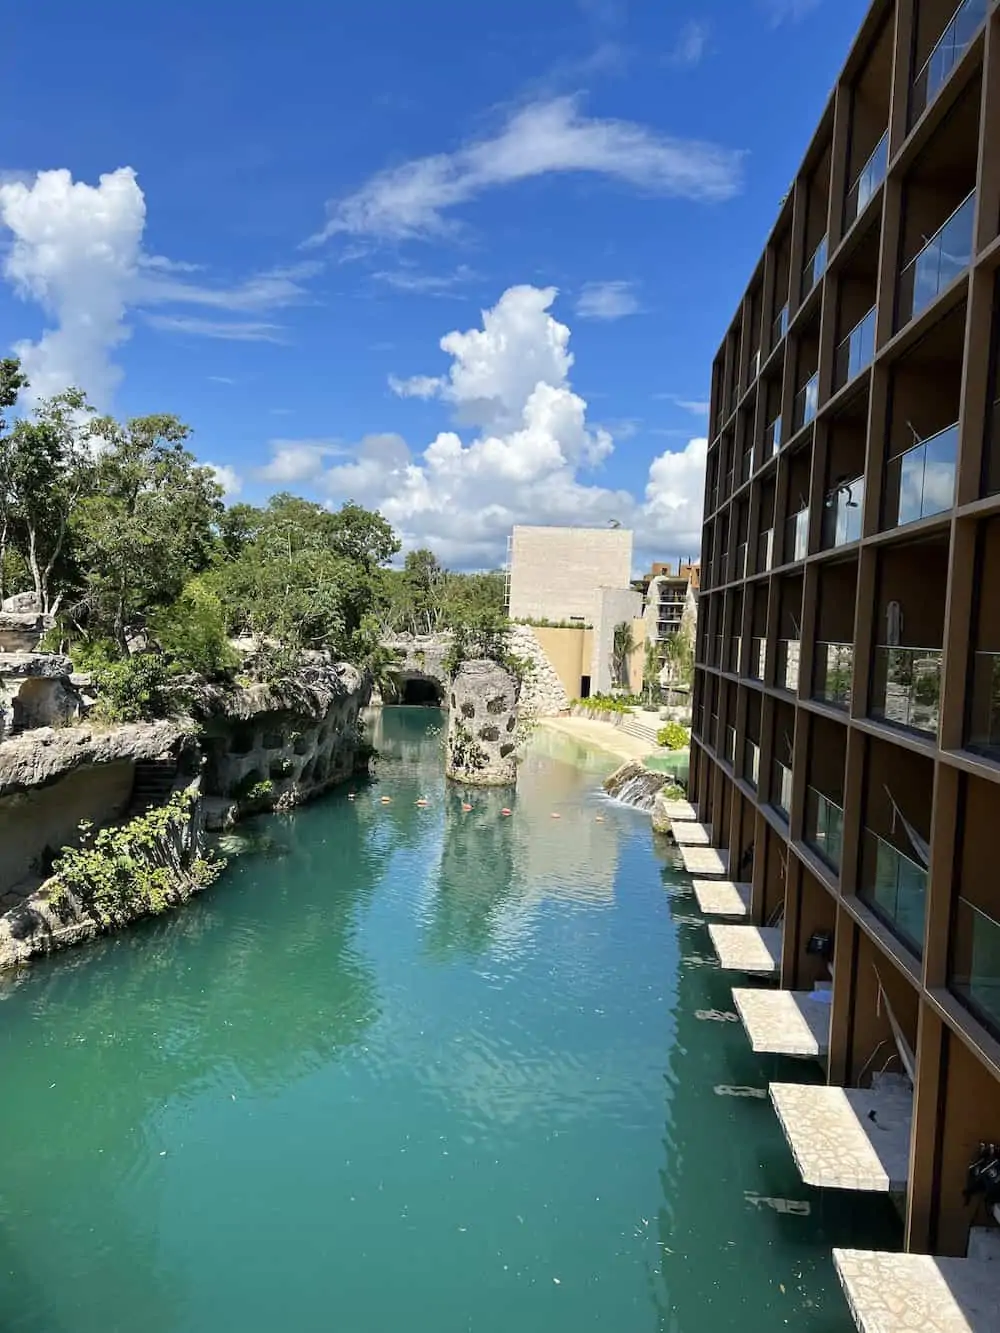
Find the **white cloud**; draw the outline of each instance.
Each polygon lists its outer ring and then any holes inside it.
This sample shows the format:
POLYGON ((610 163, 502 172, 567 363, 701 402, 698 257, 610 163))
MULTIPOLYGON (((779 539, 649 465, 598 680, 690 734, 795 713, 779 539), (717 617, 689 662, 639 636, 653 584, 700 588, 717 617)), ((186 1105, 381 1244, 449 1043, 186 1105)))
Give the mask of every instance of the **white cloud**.
POLYGON ((31 383, 30 398, 37 399, 73 385, 83 388, 98 408, 107 409, 122 375, 113 353, 129 336, 128 314, 136 308, 192 306, 258 318, 227 321, 157 311, 146 316, 148 324, 160 330, 234 341, 285 341, 282 327, 261 317, 270 311, 300 303, 308 297, 304 282, 323 267, 316 260, 261 272, 227 287, 192 281, 186 276, 199 270, 197 265, 143 252, 142 244, 147 206, 133 168, 123 167, 99 177, 97 185, 74 180, 67 169, 43 171, 29 177, 0 177, 0 229, 12 238, 2 261, 2 274, 20 296, 38 303, 53 323, 37 341, 15 344, 31 383))
POLYGON ((206 378, 211 382, 229 386, 235 386, 238 382, 236 378, 222 375, 208 375, 206 378))
MULTIPOLYGON (((570 386, 569 329, 550 314, 556 290, 521 286, 506 290, 493 308, 483 312, 481 327, 448 333, 439 344, 452 360, 445 374, 421 377, 427 393, 447 407, 458 422, 473 427, 466 438, 456 429, 444 429, 419 453, 396 434, 366 436, 349 459, 325 468, 313 453, 301 460, 311 490, 335 504, 349 498, 380 509, 410 546, 429 544, 444 561, 463 567, 494 566, 502 559, 506 538, 514 522, 604 525, 613 517, 634 527, 640 548, 678 556, 698 547, 705 447, 701 440, 654 460, 643 498, 602 484, 592 474, 614 450, 610 431, 587 422, 587 404, 570 386)), ((288 471, 287 443, 275 449, 270 468, 288 471)))
POLYGON ((822 0, 762 0, 764 9, 769 15, 773 26, 778 26, 786 21, 797 22, 818 7, 822 0))
POLYGON ((473 270, 465 265, 459 265, 451 273, 439 274, 422 273, 409 266, 402 266, 398 269, 373 273, 373 278, 396 291, 409 294, 438 296, 454 294, 455 288, 471 280, 476 276, 473 270))
POLYGON ((217 464, 208 461, 205 465, 213 471, 219 484, 222 488, 226 499, 234 498, 241 493, 243 484, 242 478, 232 466, 224 464, 217 464))
POLYGON ((608 281, 585 284, 578 298, 575 309, 578 317, 606 321, 612 321, 639 312, 640 306, 631 283, 624 281, 608 281))
POLYGON ((679 33, 677 42, 667 58, 669 64, 679 67, 693 67, 700 63, 706 51, 710 34, 710 25, 706 22, 693 20, 686 23, 679 33))
POLYGON ((213 320, 195 316, 182 316, 162 314, 145 314, 144 319, 149 326, 158 330, 228 341, 282 343, 288 340, 282 325, 261 321, 245 321, 213 320))
POLYGON ((3 274, 23 298, 36 301, 55 322, 36 343, 20 342, 14 347, 31 382, 31 398, 44 397, 75 384, 85 389, 97 407, 107 408, 122 374, 110 355, 129 335, 125 313, 136 280, 145 220, 145 200, 131 168, 123 168, 100 177, 96 186, 74 181, 67 170, 41 171, 32 182, 10 181, 0 184, 0 222, 14 237, 3 263, 3 274))
POLYGON ((704 400, 687 398, 673 393, 656 393, 652 397, 667 401, 695 416, 707 416, 710 410, 710 401, 704 400))
POLYGON ((602 175, 655 195, 714 201, 729 199, 741 188, 742 154, 717 145, 667 136, 634 122, 586 117, 573 97, 559 97, 530 104, 515 111, 495 136, 475 141, 455 151, 418 158, 376 174, 355 193, 329 206, 329 221, 314 241, 321 241, 339 233, 394 239, 440 234, 451 229, 448 211, 491 189, 551 173, 584 172, 602 175))
POLYGON ((321 475, 328 459, 346 453, 345 447, 336 441, 328 439, 274 439, 268 444, 273 454, 268 464, 257 470, 257 477, 273 484, 286 485, 314 480, 321 475))
POLYGON ((389 375, 388 380, 391 389, 397 396, 429 399, 437 395, 442 388, 444 383, 440 378, 423 375, 418 375, 406 378, 400 378, 394 375, 389 375))

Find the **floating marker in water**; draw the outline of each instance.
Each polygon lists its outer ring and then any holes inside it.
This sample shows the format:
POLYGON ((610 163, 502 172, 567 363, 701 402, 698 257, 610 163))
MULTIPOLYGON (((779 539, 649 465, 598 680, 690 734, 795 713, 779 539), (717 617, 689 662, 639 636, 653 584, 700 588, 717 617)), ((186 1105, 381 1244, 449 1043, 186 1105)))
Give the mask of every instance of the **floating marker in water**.
POLYGON ((473 808, 471 804, 463 802, 461 807, 463 812, 470 812, 473 808))
POLYGON ((559 812, 551 812, 551 818, 556 819, 562 818, 559 812))
POLYGON ((511 809, 507 808, 503 808, 500 812, 502 816, 510 816, 512 813, 511 809))
POLYGON ((429 804, 426 798, 420 798, 415 801, 416 806, 421 807, 425 807, 429 804))
POLYGON ((382 804, 387 804, 391 802, 391 798, 388 796, 382 796, 380 799, 382 804))
POLYGON ((595 817, 595 822, 604 822, 604 816, 599 815, 595 817))

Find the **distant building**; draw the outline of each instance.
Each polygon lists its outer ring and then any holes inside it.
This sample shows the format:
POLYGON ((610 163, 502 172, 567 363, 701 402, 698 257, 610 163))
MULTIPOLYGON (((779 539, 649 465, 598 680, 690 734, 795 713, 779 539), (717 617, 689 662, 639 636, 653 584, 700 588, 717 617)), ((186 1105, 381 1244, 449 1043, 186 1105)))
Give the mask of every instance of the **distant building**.
POLYGON ((644 631, 642 594, 631 584, 633 533, 624 528, 540 527, 516 525, 508 542, 507 581, 508 612, 512 620, 535 624, 537 637, 571 699, 621 688, 636 690, 641 686, 644 631), (613 664, 616 628, 628 624, 632 643, 626 683, 615 679, 613 664))
POLYGON ((652 641, 660 645, 661 661, 666 653, 666 645, 675 635, 682 634, 687 638, 693 651, 697 626, 697 595, 700 584, 700 563, 679 562, 676 574, 671 563, 654 563, 648 575, 632 584, 637 589, 641 588, 645 601, 643 614, 646 642, 652 641))

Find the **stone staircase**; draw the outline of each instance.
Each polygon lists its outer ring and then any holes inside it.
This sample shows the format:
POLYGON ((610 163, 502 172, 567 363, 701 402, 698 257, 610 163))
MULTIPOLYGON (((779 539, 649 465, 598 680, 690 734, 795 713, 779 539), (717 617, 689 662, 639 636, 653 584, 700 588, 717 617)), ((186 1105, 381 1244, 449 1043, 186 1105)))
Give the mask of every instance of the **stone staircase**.
POLYGON ((166 803, 170 796, 178 775, 178 766, 175 758, 169 757, 152 760, 136 763, 132 798, 129 813, 130 817, 140 815, 166 803))
POLYGON ((622 732, 644 742, 648 742, 652 748, 657 745, 657 733, 661 724, 655 721, 645 719, 635 714, 624 716, 619 728, 622 732))

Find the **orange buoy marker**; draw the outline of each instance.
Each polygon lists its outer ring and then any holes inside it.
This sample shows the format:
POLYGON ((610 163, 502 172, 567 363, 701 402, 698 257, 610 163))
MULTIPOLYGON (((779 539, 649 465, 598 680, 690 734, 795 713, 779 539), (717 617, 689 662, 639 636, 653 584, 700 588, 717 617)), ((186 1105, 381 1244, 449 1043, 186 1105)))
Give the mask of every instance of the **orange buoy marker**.
POLYGON ((502 816, 506 817, 511 815, 512 813, 511 809, 507 808, 503 808, 500 812, 502 816))
POLYGON ((463 812, 470 812, 473 808, 471 804, 463 802, 461 807, 463 812))
POLYGON ((420 798, 414 803, 419 807, 425 807, 429 804, 426 798, 420 798))
POLYGON ((387 796, 383 796, 380 798, 382 804, 387 804, 391 802, 391 797, 387 796))

